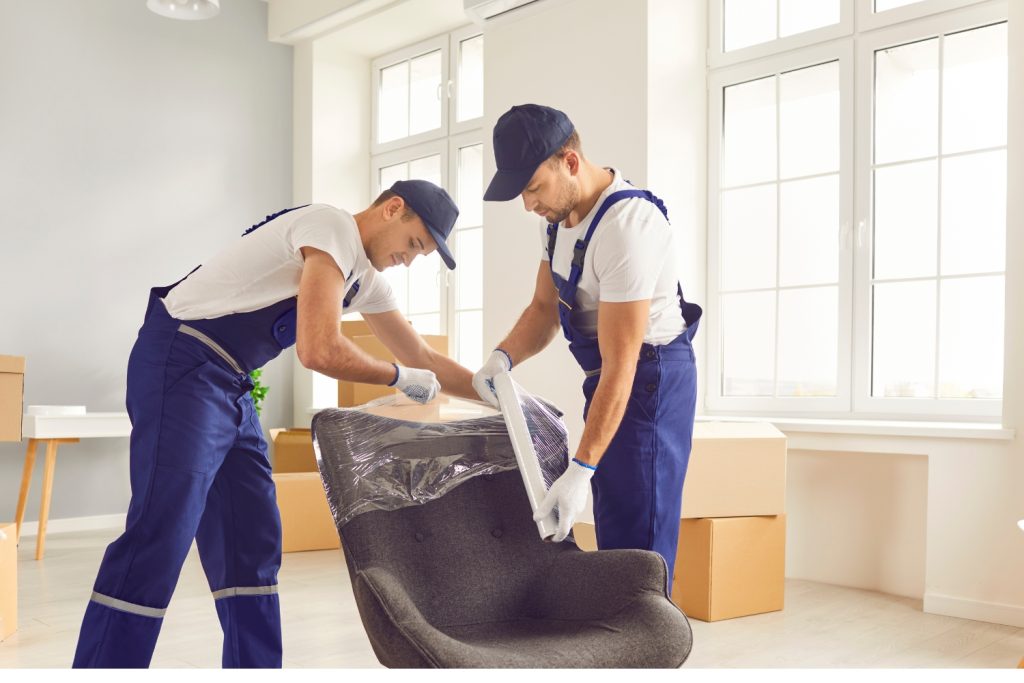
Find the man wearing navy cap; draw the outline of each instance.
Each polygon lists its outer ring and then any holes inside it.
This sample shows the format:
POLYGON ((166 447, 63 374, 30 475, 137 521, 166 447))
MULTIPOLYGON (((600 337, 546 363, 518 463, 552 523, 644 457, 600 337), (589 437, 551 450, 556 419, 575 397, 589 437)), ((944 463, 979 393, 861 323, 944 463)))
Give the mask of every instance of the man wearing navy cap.
POLYGON ((663 202, 648 191, 633 188, 616 169, 598 167, 584 156, 576 129, 564 112, 530 103, 512 108, 498 120, 492 136, 497 169, 483 199, 503 202, 520 196, 526 210, 543 217, 540 260, 533 299, 511 332, 473 378, 479 396, 496 405, 491 379, 543 350, 561 328, 584 374, 585 426, 577 453, 535 513, 540 520, 557 506, 560 523, 554 541, 564 540, 586 503, 588 488, 593 492, 598 548, 637 548, 657 551, 666 561, 671 581, 677 547, 683 485, 689 456, 696 399, 696 371, 691 344, 702 309, 684 300, 674 253, 673 237, 663 202))
POLYGON ((295 343, 299 361, 306 367, 338 379, 393 386, 423 404, 441 391, 475 398, 470 371, 429 348, 398 310, 389 285, 379 272, 437 250, 448 268, 456 267, 446 242, 459 212, 446 191, 424 180, 398 181, 368 208, 354 215, 322 203, 289 209, 270 216, 176 284, 151 290, 148 308, 128 365, 127 406, 132 423, 130 469, 132 496, 124 534, 107 547, 84 618, 74 661, 74 667, 147 667, 183 562, 195 538, 224 634, 222 663, 226 667, 281 667, 282 653, 277 578, 281 555, 281 527, 266 443, 251 399, 249 374, 295 343), (403 365, 374 360, 339 333, 342 312, 360 312, 376 335, 403 365))

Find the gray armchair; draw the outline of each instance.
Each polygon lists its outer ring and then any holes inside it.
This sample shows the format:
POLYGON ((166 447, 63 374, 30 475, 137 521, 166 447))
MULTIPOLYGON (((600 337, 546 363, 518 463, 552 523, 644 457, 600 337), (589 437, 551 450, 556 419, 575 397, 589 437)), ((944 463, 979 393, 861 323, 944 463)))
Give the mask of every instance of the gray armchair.
POLYGON ((420 424, 332 409, 318 414, 312 423, 319 463, 339 532, 359 612, 378 660, 387 667, 589 667, 680 667, 690 653, 692 636, 688 620, 667 596, 667 565, 656 553, 634 550, 583 552, 571 543, 541 542, 502 422, 490 418, 438 425, 420 424), (416 474, 432 468, 434 482, 445 481, 442 495, 424 496, 416 474), (369 433, 378 444, 375 454, 361 435, 369 433), (402 444, 381 434, 404 434, 402 444), (389 504, 381 504, 380 490, 388 490, 389 504), (387 480, 383 486, 369 485, 376 476, 387 480), (376 500, 368 508, 358 497, 376 500))

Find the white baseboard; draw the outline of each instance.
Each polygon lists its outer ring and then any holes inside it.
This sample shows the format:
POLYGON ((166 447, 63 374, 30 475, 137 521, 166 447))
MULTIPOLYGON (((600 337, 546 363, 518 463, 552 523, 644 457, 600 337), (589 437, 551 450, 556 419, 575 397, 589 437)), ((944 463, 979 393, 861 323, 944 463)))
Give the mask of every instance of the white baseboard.
POLYGON ((926 593, 923 600, 923 612, 975 620, 1024 628, 1024 607, 1020 606, 971 600, 941 595, 926 593))
MULTIPOLYGON (((46 534, 89 531, 111 529, 124 530, 126 514, 105 515, 47 520, 46 534)), ((32 522, 23 522, 21 530, 21 539, 38 536, 38 522, 32 522)))

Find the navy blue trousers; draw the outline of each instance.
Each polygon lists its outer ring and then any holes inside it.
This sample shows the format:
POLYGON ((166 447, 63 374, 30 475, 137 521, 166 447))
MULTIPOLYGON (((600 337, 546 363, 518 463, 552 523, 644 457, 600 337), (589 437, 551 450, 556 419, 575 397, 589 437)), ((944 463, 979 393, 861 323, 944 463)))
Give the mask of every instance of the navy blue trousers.
POLYGON ((179 322, 170 317, 160 301, 153 301, 131 355, 128 370, 127 407, 133 426, 130 447, 131 500, 124 533, 107 547, 83 621, 74 661, 74 667, 148 667, 165 613, 190 546, 195 538, 224 634, 222 662, 225 667, 280 667, 282 652, 277 577, 281 554, 281 529, 266 443, 249 392, 252 386, 248 376, 235 370, 201 341, 178 331, 179 322))
MULTIPOLYGON (((659 553, 668 564, 668 580, 672 581, 678 544, 683 488, 691 447, 696 398, 696 369, 693 351, 687 335, 683 334, 669 345, 653 347, 645 344, 642 350, 625 414, 591 481, 598 549, 647 549, 659 553)), ((586 378, 583 388, 586 401, 584 420, 588 414, 600 375, 586 378)))

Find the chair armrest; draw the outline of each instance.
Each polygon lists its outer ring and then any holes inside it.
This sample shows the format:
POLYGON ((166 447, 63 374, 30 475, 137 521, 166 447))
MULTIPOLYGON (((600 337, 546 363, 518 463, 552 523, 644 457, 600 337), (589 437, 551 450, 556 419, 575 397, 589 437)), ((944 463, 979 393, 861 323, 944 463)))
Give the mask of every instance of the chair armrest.
POLYGON ((535 608, 546 616, 579 619, 599 619, 618 612, 645 594, 652 597, 668 599, 666 562, 656 553, 644 550, 606 550, 595 552, 569 551, 558 554, 540 581, 535 608))

